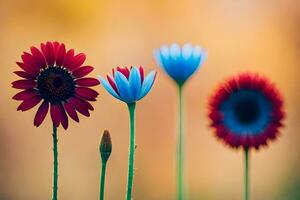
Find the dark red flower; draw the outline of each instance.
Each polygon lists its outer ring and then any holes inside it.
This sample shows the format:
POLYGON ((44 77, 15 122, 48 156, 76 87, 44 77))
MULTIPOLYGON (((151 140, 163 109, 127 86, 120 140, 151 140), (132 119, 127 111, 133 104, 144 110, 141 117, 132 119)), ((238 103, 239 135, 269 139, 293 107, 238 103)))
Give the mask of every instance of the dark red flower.
POLYGON ((77 122, 80 122, 77 113, 78 112, 86 116, 90 116, 89 110, 93 110, 93 108, 89 101, 96 101, 98 93, 89 87, 98 85, 99 81, 94 78, 84 78, 93 70, 93 66, 82 66, 86 58, 85 54, 81 53, 75 55, 74 49, 66 50, 64 43, 52 42, 48 42, 46 43, 42 43, 39 49, 33 46, 31 48, 31 53, 24 52, 22 56, 22 62, 17 62, 17 64, 22 70, 13 72, 23 79, 12 82, 12 87, 18 89, 22 89, 22 91, 16 94, 13 98, 15 100, 22 101, 17 110, 25 111, 30 109, 42 102, 39 106, 34 119, 34 125, 38 127, 42 123, 46 116, 50 106, 50 113, 53 123, 57 128, 61 122, 64 129, 68 129, 68 119, 67 115, 77 122))
POLYGON ((215 130, 216 136, 232 147, 237 148, 242 146, 244 149, 253 147, 257 149, 261 146, 266 145, 269 140, 273 140, 279 135, 279 128, 283 126, 282 121, 284 117, 283 106, 283 101, 279 92, 272 83, 270 83, 267 79, 256 74, 245 73, 238 76, 228 79, 225 83, 221 85, 210 99, 209 104, 209 117, 211 120, 211 125, 215 130))

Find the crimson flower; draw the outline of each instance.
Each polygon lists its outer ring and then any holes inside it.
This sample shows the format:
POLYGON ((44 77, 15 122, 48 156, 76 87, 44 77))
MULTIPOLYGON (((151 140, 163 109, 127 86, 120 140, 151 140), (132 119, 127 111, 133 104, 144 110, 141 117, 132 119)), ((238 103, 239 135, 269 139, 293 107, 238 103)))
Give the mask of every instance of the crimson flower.
POLYGON ((209 117, 211 120, 211 125, 215 130, 216 136, 230 146, 235 148, 242 147, 246 149, 253 147, 257 149, 261 146, 267 145, 268 141, 273 140, 278 136, 280 127, 283 126, 282 121, 284 117, 283 104, 283 100, 279 92, 273 84, 267 79, 256 74, 245 73, 230 79, 220 86, 210 99, 209 106, 209 117))
POLYGON ((82 66, 86 58, 85 54, 81 53, 75 55, 74 49, 66 50, 64 43, 52 42, 48 42, 46 43, 41 43, 40 48, 32 46, 31 48, 31 53, 24 52, 22 56, 22 62, 17 62, 17 64, 22 70, 13 72, 23 79, 12 82, 12 87, 23 90, 12 97, 15 100, 22 101, 17 110, 25 111, 30 109, 42 102, 39 106, 34 119, 34 125, 38 127, 44 121, 50 106, 50 113, 54 126, 58 127, 61 122, 64 129, 68 129, 68 116, 72 118, 74 121, 79 122, 77 112, 88 117, 90 116, 89 110, 94 110, 93 106, 88 102, 95 101, 98 93, 89 87, 98 85, 99 81, 94 78, 85 78, 94 68, 91 66, 82 66))

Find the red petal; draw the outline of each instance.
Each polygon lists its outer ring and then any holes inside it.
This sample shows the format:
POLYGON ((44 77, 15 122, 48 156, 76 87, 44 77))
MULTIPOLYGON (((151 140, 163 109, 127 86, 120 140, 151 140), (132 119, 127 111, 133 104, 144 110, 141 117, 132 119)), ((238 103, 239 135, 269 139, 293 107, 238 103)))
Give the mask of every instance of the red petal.
POLYGON ((27 64, 20 62, 16 62, 17 65, 26 72, 30 74, 30 75, 34 75, 35 76, 39 73, 39 69, 35 67, 33 67, 30 65, 26 63, 27 64))
POLYGON ((53 45, 51 42, 47 42, 46 45, 42 43, 41 45, 41 49, 43 53, 45 58, 48 65, 53 66, 55 61, 55 53, 53 45))
POLYGON ((123 67, 117 67, 117 71, 121 72, 128 80, 130 74, 130 70, 126 67, 121 68, 123 67))
POLYGON ((117 94, 119 94, 118 90, 114 81, 109 75, 107 75, 107 79, 109 83, 117 94))
POLYGON ((86 105, 87 101, 86 103, 85 101, 75 97, 72 98, 68 101, 74 106, 77 111, 84 115, 88 117, 90 116, 88 109, 88 106, 86 105))
POLYGON ((18 110, 24 111, 28 110, 38 104, 42 99, 41 97, 37 95, 38 96, 35 96, 29 99, 24 100, 19 106, 17 109, 18 110))
POLYGON ((14 73, 20 77, 27 79, 33 79, 31 80, 35 79, 35 76, 31 75, 27 72, 23 71, 15 71, 14 73))
POLYGON ((31 89, 35 87, 36 85, 35 81, 31 80, 19 80, 12 82, 12 86, 13 88, 22 89, 31 89))
POLYGON ((93 71, 94 68, 90 66, 85 66, 81 67, 74 71, 72 74, 74 77, 79 78, 83 77, 87 75, 92 71, 93 71))
POLYGON ((61 119, 61 123, 64 129, 66 130, 68 127, 68 118, 63 106, 60 104, 59 107, 61 119))
POLYGON ((51 104, 50 110, 50 114, 54 125, 56 127, 58 127, 61 120, 60 111, 59 105, 57 105, 51 104))
POLYGON ((65 45, 63 44, 59 45, 55 48, 57 49, 56 52, 56 65, 58 66, 62 66, 65 58, 66 56, 66 52, 65 45))
POLYGON ((54 49, 55 52, 57 52, 57 51, 60 46, 61 45, 63 45, 56 41, 54 42, 52 42, 54 49))
POLYGON ((24 65, 25 63, 26 65, 31 67, 34 71, 35 72, 39 72, 39 70, 44 66, 40 66, 33 56, 30 54, 26 52, 24 52, 24 53, 21 57, 23 61, 24 65))
POLYGON ((65 109, 68 114, 74 121, 79 122, 79 120, 78 116, 74 107, 71 103, 65 103, 64 106, 65 109))
POLYGON ((32 46, 31 49, 31 51, 34 62, 36 65, 37 66, 41 68, 43 68, 47 66, 46 63, 44 56, 39 49, 35 48, 37 47, 32 46))
POLYGON ((12 99, 17 100, 25 100, 33 97, 38 95, 37 92, 37 91, 30 89, 26 90, 24 90, 18 93, 12 97, 12 99))
POLYGON ((81 53, 77 55, 70 60, 69 59, 68 63, 65 63, 68 68, 72 71, 80 67, 84 62, 86 58, 85 54, 81 53))
POLYGON ((98 92, 95 91, 89 88, 81 87, 79 87, 75 89, 76 93, 76 94, 85 99, 91 101, 96 101, 96 99, 94 99, 98 96, 98 92))
POLYGON ((99 80, 94 78, 80 78, 82 79, 78 79, 74 82, 77 82, 75 83, 81 86, 87 86, 85 87, 95 86, 100 84, 99 80))
POLYGON ((38 109, 34 119, 34 125, 38 127, 44 120, 48 112, 49 107, 49 103, 45 100, 40 106, 38 109))
POLYGON ((67 68, 69 68, 69 66, 72 61, 74 57, 74 50, 72 49, 70 49, 66 54, 62 65, 67 68))
POLYGON ((143 83, 144 79, 144 70, 142 66, 140 66, 139 69, 141 79, 141 83, 143 83))

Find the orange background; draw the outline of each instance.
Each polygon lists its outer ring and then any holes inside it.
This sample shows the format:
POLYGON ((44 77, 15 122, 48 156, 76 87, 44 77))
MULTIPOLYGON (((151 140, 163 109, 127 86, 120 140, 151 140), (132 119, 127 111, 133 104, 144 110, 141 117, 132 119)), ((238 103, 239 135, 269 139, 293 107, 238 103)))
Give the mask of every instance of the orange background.
MULTIPOLYGON (((227 148, 215 139, 206 116, 208 97, 224 78, 242 71, 253 71, 261 73, 269 77, 283 93, 287 115, 285 126, 279 139, 268 147, 251 153, 251 192, 252 200, 300 200, 300 155, 299 115, 300 111, 299 57, 300 47, 300 0, 245 0, 241 1, 227 0, 144 0, 110 1, 98 0, 83 1, 77 0, 48 0, 42 1, 26 0, 0 0, 0 74, 1 103, 0 110, 0 200, 27 200, 50 199, 52 179, 52 147, 51 124, 49 115, 40 128, 33 127, 33 118, 37 108, 23 113, 15 111, 19 103, 10 99, 17 91, 9 84, 17 78, 12 72, 18 69, 15 62, 20 60, 20 56, 23 51, 28 51, 30 46, 49 40, 63 41, 68 47, 87 54, 86 64, 92 65, 96 68, 92 75, 105 74, 118 65, 144 65, 147 71, 155 68, 159 73, 153 89, 137 106, 137 141, 136 170, 134 184, 134 200, 174 200, 176 192, 175 174, 176 122, 177 106, 175 85, 157 66, 152 55, 153 49, 172 42, 200 44, 208 50, 208 58, 199 72, 190 80, 185 89, 186 143, 186 179, 190 200, 238 200, 242 199, 243 179, 242 152, 227 148)), ((80 124, 72 123, 67 131, 59 127, 59 199, 64 200, 98 199, 100 164, 98 146, 103 129, 109 129, 112 135, 113 145, 113 152, 108 164, 106 188, 106 200, 123 200, 125 196, 127 169, 127 156, 129 132, 128 115, 126 105, 114 99, 101 87, 97 87, 100 94, 90 118, 80 117, 80 124)))

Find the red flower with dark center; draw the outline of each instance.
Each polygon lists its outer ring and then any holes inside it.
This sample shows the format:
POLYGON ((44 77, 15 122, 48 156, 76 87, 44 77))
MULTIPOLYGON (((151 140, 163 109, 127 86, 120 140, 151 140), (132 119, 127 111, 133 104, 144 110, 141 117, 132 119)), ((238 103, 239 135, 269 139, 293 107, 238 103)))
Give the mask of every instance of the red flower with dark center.
POLYGON ((25 51, 21 57, 23 62, 17 62, 18 66, 23 70, 19 71, 15 71, 14 73, 24 79, 15 81, 12 83, 12 87, 18 89, 22 89, 22 91, 16 94, 13 98, 14 100, 23 101, 16 110, 26 111, 36 106, 42 101, 38 109, 34 119, 34 125, 38 127, 42 123, 46 116, 50 106, 50 113, 53 123, 57 128, 61 122, 64 129, 68 128, 68 116, 79 123, 79 119, 77 113, 78 112, 88 117, 90 115, 89 111, 94 109, 93 108, 89 101, 95 101, 99 93, 88 87, 96 86, 100 82, 94 78, 86 78, 85 76, 92 72, 94 68, 91 66, 82 66, 86 58, 85 54, 81 53, 75 55, 73 48, 67 51, 63 43, 53 42, 41 43, 41 48, 31 47, 31 54, 26 52, 25 51))
POLYGON ((279 128, 283 126, 282 121, 284 117, 283 104, 283 100, 279 92, 273 84, 269 82, 269 80, 256 74, 245 73, 238 76, 231 78, 221 85, 210 99, 209 104, 209 117, 211 120, 211 125, 215 130, 216 136, 232 147, 237 148, 241 146, 245 149, 253 147, 257 149, 261 146, 266 145, 269 140, 273 140, 279 135, 279 128))

